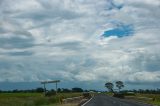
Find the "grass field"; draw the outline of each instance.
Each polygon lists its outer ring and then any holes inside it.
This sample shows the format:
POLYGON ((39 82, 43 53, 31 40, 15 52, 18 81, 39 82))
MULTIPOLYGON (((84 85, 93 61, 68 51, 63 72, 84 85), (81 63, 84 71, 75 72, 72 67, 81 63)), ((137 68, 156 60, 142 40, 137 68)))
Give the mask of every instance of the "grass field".
POLYGON ((155 105, 156 106, 160 106, 160 94, 142 94, 138 93, 134 96, 125 96, 125 98, 127 98, 132 99, 137 101, 146 103, 155 105))
POLYGON ((58 95, 50 97, 43 97, 45 96, 41 93, 0 93, 0 106, 59 106, 59 104, 58 104, 60 100, 59 101, 60 97, 64 96, 62 97, 65 98, 79 96, 82 94, 80 93, 59 93, 58 95))
POLYGON ((143 100, 144 102, 156 105, 156 106, 160 106, 160 94, 136 94, 136 97, 143 97, 152 98, 149 100, 143 100))

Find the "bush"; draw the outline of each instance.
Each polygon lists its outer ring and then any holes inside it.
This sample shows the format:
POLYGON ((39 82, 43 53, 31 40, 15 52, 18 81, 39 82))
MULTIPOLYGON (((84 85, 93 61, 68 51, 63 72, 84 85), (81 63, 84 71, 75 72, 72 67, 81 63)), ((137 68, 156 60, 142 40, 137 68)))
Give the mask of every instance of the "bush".
POLYGON ((125 92, 124 95, 127 96, 135 96, 135 93, 133 92, 125 92))
POLYGON ((88 92, 84 92, 83 95, 84 98, 91 98, 91 94, 88 92))
POLYGON ((45 95, 46 96, 50 96, 48 97, 56 95, 56 92, 54 91, 47 91, 45 95))
POLYGON ((122 93, 114 93, 113 97, 122 98, 124 98, 124 94, 122 93))
POLYGON ((72 92, 83 92, 83 89, 81 88, 72 88, 72 92))
POLYGON ((39 93, 44 92, 44 89, 42 88, 37 88, 36 91, 37 92, 39 93))

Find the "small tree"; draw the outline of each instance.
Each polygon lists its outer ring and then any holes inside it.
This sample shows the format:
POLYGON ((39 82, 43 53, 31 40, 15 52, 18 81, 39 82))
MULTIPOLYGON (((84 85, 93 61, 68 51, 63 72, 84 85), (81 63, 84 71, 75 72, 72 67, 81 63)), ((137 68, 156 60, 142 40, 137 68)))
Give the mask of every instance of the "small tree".
POLYGON ((119 90, 120 93, 120 88, 121 90, 124 86, 124 83, 121 81, 116 81, 116 86, 119 90))
POLYGON ((109 82, 105 83, 105 87, 109 90, 107 91, 113 92, 113 87, 114 87, 113 83, 109 82))
POLYGON ((60 87, 59 89, 58 87, 57 92, 61 92, 62 91, 60 87))
POLYGON ((74 87, 76 88, 72 88, 72 92, 83 92, 83 89, 81 88, 74 87))
POLYGON ((35 91, 39 93, 44 92, 44 89, 42 88, 36 88, 36 90, 35 91))
POLYGON ((62 88, 62 92, 66 93, 71 92, 71 90, 66 88, 62 88))

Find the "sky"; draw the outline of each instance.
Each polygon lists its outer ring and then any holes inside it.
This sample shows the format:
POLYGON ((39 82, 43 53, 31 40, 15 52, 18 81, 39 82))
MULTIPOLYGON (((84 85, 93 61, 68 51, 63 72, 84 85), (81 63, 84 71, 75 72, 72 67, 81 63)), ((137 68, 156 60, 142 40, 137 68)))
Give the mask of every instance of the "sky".
POLYGON ((61 80, 61 87, 82 87, 86 89, 104 89, 105 82, 114 82, 121 79, 126 85, 126 89, 139 88, 160 88, 160 11, 160 0, 0 0, 0 89, 5 89, 26 88, 24 85, 28 86, 27 88, 32 88, 36 81, 37 85, 40 81, 57 79, 61 80))

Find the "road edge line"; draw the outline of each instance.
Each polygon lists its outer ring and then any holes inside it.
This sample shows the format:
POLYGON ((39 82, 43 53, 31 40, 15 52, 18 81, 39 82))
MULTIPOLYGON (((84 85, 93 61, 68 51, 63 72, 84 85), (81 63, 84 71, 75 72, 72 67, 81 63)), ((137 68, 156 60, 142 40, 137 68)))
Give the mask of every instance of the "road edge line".
POLYGON ((93 97, 87 101, 83 104, 80 106, 84 106, 93 99, 93 97))

